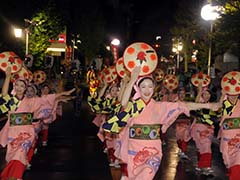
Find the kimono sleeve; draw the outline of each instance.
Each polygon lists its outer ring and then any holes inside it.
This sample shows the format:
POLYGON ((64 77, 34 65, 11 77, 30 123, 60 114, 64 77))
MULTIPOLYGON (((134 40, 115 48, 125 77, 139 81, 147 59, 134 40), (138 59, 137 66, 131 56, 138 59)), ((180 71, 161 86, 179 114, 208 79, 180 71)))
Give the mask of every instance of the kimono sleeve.
POLYGON ((198 110, 197 109, 196 114, 197 119, 204 123, 206 123, 210 125, 213 125, 215 121, 216 123, 221 116, 221 112, 219 111, 213 111, 209 109, 200 109, 202 110, 198 110))
POLYGON ((2 129, 1 128, 0 135, 0 146, 1 144, 3 148, 4 147, 7 145, 8 141, 7 142, 8 138, 8 133, 10 125, 9 120, 9 118, 2 129))
POLYGON ((55 105, 56 101, 56 95, 54 94, 50 94, 45 96, 39 97, 34 99, 34 106, 32 107, 32 111, 36 113, 34 113, 34 118, 38 119, 41 118, 46 118, 50 116, 55 105))
POLYGON ((116 114, 105 122, 102 127, 103 127, 104 131, 109 132, 115 133, 119 133, 121 129, 122 128, 126 126, 128 120, 131 116, 132 108, 132 104, 133 103, 129 102, 127 108, 124 110, 116 114))
POLYGON ((43 122, 47 124, 51 123, 56 120, 57 113, 57 109, 59 101, 57 100, 55 100, 53 105, 52 103, 48 110, 49 112, 48 113, 48 117, 46 118, 44 118, 43 122))
POLYGON ((159 102, 158 106, 157 107, 159 113, 160 113, 158 117, 160 118, 160 124, 162 124, 162 131, 165 132, 172 123, 176 120, 179 115, 183 113, 188 116, 190 116, 190 114, 189 110, 186 106, 185 103, 181 102, 159 102))
POLYGON ((105 114, 112 113, 114 111, 115 107, 115 105, 117 102, 116 98, 107 98, 101 97, 103 98, 97 98, 97 99, 90 96, 88 96, 88 104, 91 108, 92 111, 96 113, 101 113, 105 114))
POLYGON ((88 96, 87 101, 88 104, 93 112, 96 112, 101 108, 99 107, 100 97, 98 102, 97 99, 90 96, 88 96))
POLYGON ((7 113, 8 111, 12 111, 16 110, 16 109, 18 106, 20 101, 15 97, 13 95, 13 97, 9 95, 4 96, 3 97, 1 93, 0 98, 0 115, 3 114, 7 113))

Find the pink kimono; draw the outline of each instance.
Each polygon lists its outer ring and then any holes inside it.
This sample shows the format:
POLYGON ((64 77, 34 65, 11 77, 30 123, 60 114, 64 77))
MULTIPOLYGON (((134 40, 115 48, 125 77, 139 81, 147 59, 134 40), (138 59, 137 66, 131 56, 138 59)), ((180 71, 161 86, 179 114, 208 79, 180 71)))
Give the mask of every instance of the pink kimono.
POLYGON ((39 119, 39 121, 31 123, 34 127, 35 133, 35 139, 32 146, 29 151, 28 154, 28 159, 29 163, 30 163, 36 147, 37 146, 38 136, 43 127, 43 122, 42 120, 50 121, 54 121, 56 118, 57 101, 55 101, 55 96, 54 94, 50 94, 45 96, 35 98, 35 101, 38 101, 39 104, 41 104, 41 108, 36 112, 35 113, 34 119, 39 119))
POLYGON ((212 153, 211 147, 213 135, 214 133, 214 126, 212 126, 200 123, 196 123, 196 121, 194 121, 191 128, 191 135, 193 139, 194 140, 199 153, 201 154, 208 153, 212 153))
MULTIPOLYGON (((186 115, 182 114, 177 119, 175 123, 175 129, 177 141, 178 146, 180 150, 184 153, 186 153, 187 149, 187 143, 191 138, 190 130, 191 124, 191 122, 188 116, 187 118, 186 115)), ((171 102, 175 102, 179 101, 179 99, 178 94, 172 94, 172 97, 173 101, 171 102)))
POLYGON ((176 137, 178 141, 179 139, 184 141, 186 142, 190 140, 191 139, 190 130, 191 123, 189 119, 185 119, 179 118, 178 120, 177 118, 176 125, 176 137))
POLYGON ((60 102, 57 106, 56 110, 56 114, 59 116, 62 116, 63 114, 63 106, 60 102))
MULTIPOLYGON (((4 148, 7 144, 8 145, 6 157, 7 162, 14 159, 15 160, 20 160, 23 164, 27 164, 26 158, 24 157, 31 145, 36 136, 34 132, 34 126, 32 125, 16 126, 10 126, 9 123, 9 118, 8 120, 0 133, 0 143, 4 148), (16 150, 16 141, 18 144, 17 149, 19 149, 20 150, 16 150), (18 139, 22 139, 19 142, 18 139), (11 154, 14 153, 14 155, 11 154)), ((46 117, 49 115, 42 109, 46 108, 47 103, 49 105, 54 101, 55 97, 55 95, 49 95, 48 98, 24 98, 15 112, 9 112, 9 114, 13 113, 26 112, 31 112, 35 113, 34 114, 33 118, 39 119, 38 118, 46 117)))
MULTIPOLYGON (((94 124, 98 127, 100 127, 103 121, 102 118, 102 116, 107 116, 103 114, 96 114, 96 115, 92 122, 94 124)), ((105 121, 105 120, 104 119, 104 121, 105 121)))
POLYGON ((102 128, 102 124, 106 121, 107 115, 103 114, 97 114, 95 119, 94 119, 95 121, 97 117, 99 121, 100 120, 99 130, 97 134, 98 137, 103 143, 105 139, 104 134, 104 132, 102 128))
POLYGON ((39 98, 42 99, 46 99, 47 97, 48 101, 43 104, 41 110, 38 112, 43 120, 44 124, 49 124, 56 120, 56 119, 58 104, 59 101, 57 100, 55 100, 55 94, 53 98, 52 96, 54 95, 49 94, 51 95, 45 95, 39 98))
POLYGON ((221 139, 220 148, 221 153, 222 151, 224 162, 227 168, 230 168, 237 165, 240 165, 240 100, 238 100, 237 103, 233 109, 232 114, 229 116, 223 116, 220 123, 220 134, 219 134, 221 139))
POLYGON ((148 180, 153 179, 158 169, 161 162, 162 156, 162 148, 160 136, 160 124, 162 127, 162 131, 165 132, 171 124, 175 121, 179 114, 184 113, 189 116, 189 111, 186 107, 184 103, 180 102, 173 103, 171 102, 157 102, 152 99, 145 107, 141 113, 137 116, 129 119, 126 126, 119 134, 121 140, 120 144, 118 141, 118 148, 115 154, 125 163, 127 163, 128 177, 127 179, 135 180, 142 179, 146 179, 148 180))
MULTIPOLYGON (((14 169, 15 167, 14 163, 10 163, 14 161, 18 163, 19 162, 24 165, 27 165, 28 161, 27 154, 34 141, 36 137, 36 135, 34 131, 34 126, 32 125, 28 125, 10 126, 10 120, 8 117, 8 120, 3 128, 0 133, 0 143, 4 148, 7 144, 6 160, 8 163, 7 165, 1 174, 1 179, 6 179, 10 177, 16 177, 11 174, 12 171, 11 168, 14 169)), ((25 112, 34 113, 34 118, 38 118, 45 117, 46 114, 39 112, 43 107, 44 105, 49 103, 50 100, 50 102, 55 99, 55 95, 51 95, 47 98, 44 98, 44 99, 36 97, 37 98, 24 98, 21 102, 17 110, 13 112, 9 112, 9 116, 14 113, 18 113, 25 112)), ((23 178, 22 177, 24 170, 22 168, 21 172, 12 172, 20 176, 15 178, 19 178, 23 178)))
MULTIPOLYGON (((49 102, 45 104, 43 110, 39 112, 45 115, 42 119, 42 127, 41 131, 42 135, 42 142, 47 142, 48 140, 48 134, 49 124, 50 124, 56 120, 57 113, 58 101, 54 99, 50 100, 49 101, 49 102)), ((41 98, 49 97, 49 95, 43 95, 41 98)))

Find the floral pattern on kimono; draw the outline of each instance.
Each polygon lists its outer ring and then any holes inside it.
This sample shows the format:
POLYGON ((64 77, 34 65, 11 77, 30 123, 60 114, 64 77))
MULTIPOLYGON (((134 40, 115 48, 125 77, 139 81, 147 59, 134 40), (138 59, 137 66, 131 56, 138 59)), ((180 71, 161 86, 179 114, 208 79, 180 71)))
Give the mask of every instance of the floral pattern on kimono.
POLYGON ((236 165, 240 165, 240 128, 236 129, 228 129, 224 128, 224 120, 228 119, 229 118, 240 118, 240 100, 237 101, 237 102, 227 114, 226 109, 223 109, 223 116, 220 123, 220 136, 219 136, 221 140, 220 143, 220 150, 223 156, 224 163, 227 168, 231 168, 231 167, 236 165))
MULTIPOLYGON (((34 132, 34 126, 32 125, 24 125, 10 126, 10 115, 13 113, 20 113, 24 112, 33 113, 33 118, 37 118, 36 119, 44 117, 44 114, 40 113, 39 112, 43 109, 45 105, 51 103, 48 101, 51 101, 55 99, 55 95, 50 95, 51 98, 38 98, 40 97, 32 98, 23 98, 18 105, 15 110, 10 111, 12 108, 5 106, 9 108, 8 116, 8 120, 5 125, 2 129, 0 133, 0 142, 2 146, 4 146, 8 145, 7 148, 6 158, 7 162, 11 161, 12 160, 18 160, 22 162, 25 166, 27 162, 27 158, 26 154, 29 148, 32 144, 36 137, 36 135, 34 132), (25 139, 23 138, 28 138, 23 141, 19 141, 25 139), (22 147, 26 147, 23 151, 22 147), (16 141, 17 143, 19 145, 16 145, 16 141), (26 142, 25 140, 27 140, 27 144, 26 142)), ((8 103, 11 101, 11 97, 10 100, 5 102, 8 103)))
POLYGON ((144 102, 140 99, 138 99, 139 103, 130 102, 131 105, 124 111, 113 117, 108 120, 104 127, 106 131, 111 131, 115 132, 118 130, 121 142, 119 146, 121 149, 117 151, 118 155, 124 163, 127 163, 127 167, 128 171, 129 179, 153 179, 159 167, 161 161, 162 155, 161 142, 160 137, 156 139, 138 139, 130 138, 129 133, 131 127, 137 124, 149 126, 159 124, 159 128, 162 124, 162 130, 165 132, 170 125, 174 122, 179 114, 184 113, 189 116, 189 112, 184 103, 178 102, 157 102, 153 99, 147 104, 143 105, 144 102), (122 131, 123 125, 125 121, 125 127, 122 131), (136 104, 141 106, 136 108, 136 104))
POLYGON ((190 130, 191 124, 190 119, 184 115, 180 115, 177 120, 176 123, 175 128, 176 126, 176 137, 178 140, 182 140, 186 142, 190 140, 191 138, 190 130))

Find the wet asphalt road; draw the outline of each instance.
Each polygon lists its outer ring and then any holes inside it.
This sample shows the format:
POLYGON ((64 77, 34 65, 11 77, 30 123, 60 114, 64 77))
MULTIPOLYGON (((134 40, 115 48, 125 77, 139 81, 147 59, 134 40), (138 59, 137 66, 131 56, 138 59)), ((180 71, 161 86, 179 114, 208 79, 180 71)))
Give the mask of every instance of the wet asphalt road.
MULTIPOLYGON (((47 148, 39 146, 37 154, 33 158, 31 169, 26 171, 23 178, 25 180, 111 180, 111 173, 109 169, 106 154, 103 153, 102 145, 100 141, 96 136, 98 130, 92 122, 91 122, 94 117, 94 114, 90 112, 89 108, 85 102, 83 102, 80 110, 75 114, 73 103, 71 102, 63 106, 64 113, 62 119, 59 120, 50 125, 49 132, 49 140, 47 148)), ((178 150, 174 133, 174 125, 168 130, 167 137, 167 144, 163 148, 163 158, 159 170, 154 179, 158 180, 225 180, 229 179, 225 175, 225 168, 219 151, 217 142, 213 143, 213 163, 214 174, 210 176, 207 176, 199 174, 194 170, 197 162, 196 149, 193 141, 189 141, 188 152, 187 154, 192 160, 180 160, 177 154, 178 150)), ((0 148, 0 168, 2 169, 4 165, 4 149, 0 148)))

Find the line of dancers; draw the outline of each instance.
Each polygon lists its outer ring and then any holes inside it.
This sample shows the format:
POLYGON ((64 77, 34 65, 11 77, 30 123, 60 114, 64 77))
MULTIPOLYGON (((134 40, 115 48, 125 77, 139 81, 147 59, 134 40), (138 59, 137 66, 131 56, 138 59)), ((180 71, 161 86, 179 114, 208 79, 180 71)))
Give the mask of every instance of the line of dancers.
POLYGON ((57 114, 57 108, 60 102, 66 102, 74 98, 70 95, 75 89, 64 91, 57 93, 49 93, 49 86, 45 84, 41 86, 41 96, 37 95, 38 90, 36 85, 25 79, 17 78, 13 85, 13 89, 10 89, 11 67, 8 67, 5 72, 5 78, 0 97, 0 115, 7 115, 7 120, 0 132, 0 142, 1 146, 6 148, 6 161, 5 166, 0 175, 0 180, 22 180, 25 170, 30 168, 33 155, 36 153, 40 133, 42 133, 41 141, 42 146, 47 146, 48 134, 48 127, 52 122, 56 120, 57 114))
POLYGON ((121 79, 121 83, 105 84, 96 97, 89 96, 88 102, 92 110, 96 113, 96 117, 93 122, 99 127, 99 133, 108 157, 110 168, 119 168, 119 171, 112 171, 112 175, 113 179, 139 179, 148 180, 153 179, 160 165, 162 158, 162 144, 167 136, 164 136, 169 127, 175 122, 176 138, 179 149, 178 157, 190 160, 187 154, 187 146, 190 139, 194 140, 198 153, 198 161, 195 169, 197 173, 206 174, 204 175, 214 174, 212 167, 212 153, 211 146, 214 135, 214 128, 219 125, 218 137, 220 141, 220 147, 229 180, 236 180, 240 179, 240 174, 237 172, 240 170, 239 131, 240 125, 239 96, 240 92, 235 88, 229 91, 236 83, 240 83, 240 80, 235 77, 240 72, 229 72, 227 77, 223 76, 223 81, 227 84, 222 87, 221 96, 217 102, 210 102, 211 92, 207 87, 203 87, 201 83, 198 85, 196 97, 194 99, 186 100, 186 90, 183 88, 177 88, 176 94, 171 91, 161 94, 163 91, 156 92, 156 84, 152 74, 144 76, 139 76, 140 67, 137 66, 131 73, 130 77, 121 79), (113 96, 112 91, 116 92, 113 96))

